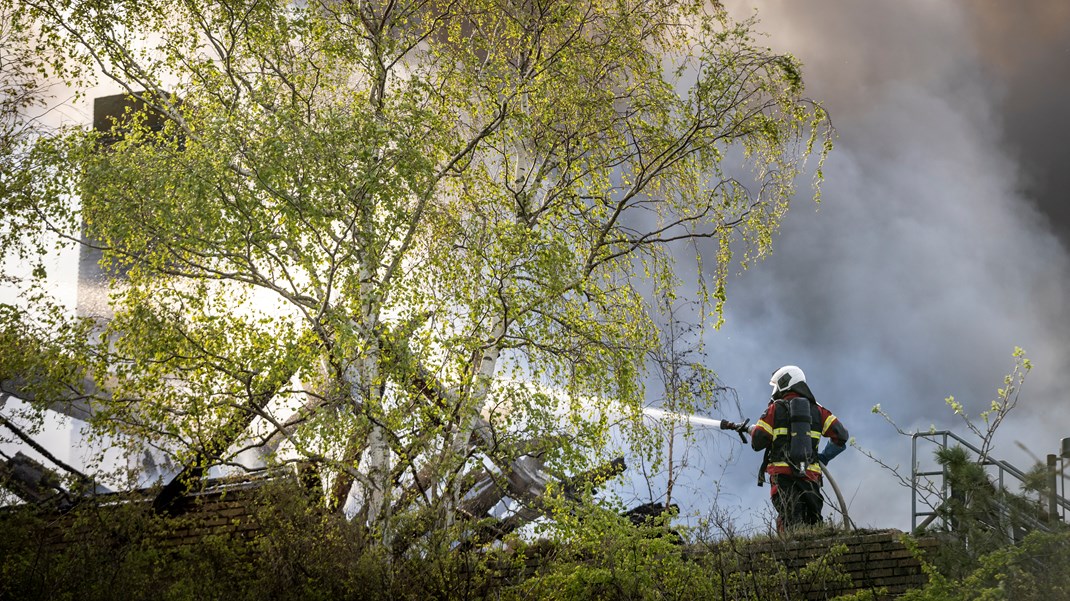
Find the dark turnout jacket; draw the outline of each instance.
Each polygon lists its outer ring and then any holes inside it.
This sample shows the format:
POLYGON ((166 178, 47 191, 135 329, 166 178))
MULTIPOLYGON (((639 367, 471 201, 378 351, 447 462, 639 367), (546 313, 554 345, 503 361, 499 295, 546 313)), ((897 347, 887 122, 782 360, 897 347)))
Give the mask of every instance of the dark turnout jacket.
MULTIPOLYGON (((766 471, 770 476, 785 475, 798 475, 789 462, 790 436, 791 420, 789 410, 789 400, 801 395, 790 391, 783 398, 771 402, 753 430, 751 440, 752 448, 757 451, 770 449, 766 471)), ((825 437, 838 446, 844 446, 848 442, 849 436, 845 427, 829 410, 810 399, 811 422, 810 427, 810 435, 813 446, 813 457, 817 458, 819 439, 825 437)), ((813 481, 821 481, 821 466, 816 460, 805 467, 805 479, 813 481)))

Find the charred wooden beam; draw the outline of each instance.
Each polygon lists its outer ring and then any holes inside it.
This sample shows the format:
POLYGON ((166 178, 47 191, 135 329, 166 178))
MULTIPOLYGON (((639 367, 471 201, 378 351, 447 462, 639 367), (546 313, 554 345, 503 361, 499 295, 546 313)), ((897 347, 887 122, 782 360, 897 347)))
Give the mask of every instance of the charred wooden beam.
POLYGON ((260 391, 251 396, 248 405, 235 411, 223 426, 217 429, 215 433, 186 466, 163 487, 153 500, 153 510, 158 513, 175 515, 185 510, 187 495, 204 477, 208 471, 245 432, 257 415, 261 413, 270 401, 289 380, 293 373, 278 374, 260 391))
POLYGON ((57 474, 37 461, 18 451, 10 460, 0 462, 0 485, 13 493, 25 502, 38 505, 55 504, 62 510, 70 508, 73 504, 71 496, 63 486, 57 474))
MULTIPOLYGON (((492 525, 481 527, 478 537, 485 541, 502 536, 544 514, 547 509, 543 500, 548 483, 553 479, 543 471, 542 448, 551 441, 528 441, 523 445, 530 448, 513 453, 520 456, 506 463, 499 458, 500 444, 489 421, 477 415, 470 445, 479 449, 498 465, 503 473, 497 477, 489 475, 474 486, 458 511, 468 517, 480 519, 506 495, 526 504, 513 515, 492 525)), ((459 405, 456 395, 441 384, 430 370, 410 354, 404 344, 394 337, 382 336, 379 343, 395 362, 406 365, 413 388, 437 406, 446 410, 459 405)), ((588 485, 597 486, 627 469, 623 458, 618 458, 585 473, 560 481, 562 494, 574 499, 579 498, 579 490, 588 485)), ((419 474, 429 480, 432 474, 419 474)))
POLYGON ((80 489, 84 493, 107 492, 104 488, 97 485, 93 479, 59 459, 12 422, 0 414, 0 425, 9 430, 24 443, 46 459, 72 476, 80 489))
MULTIPOLYGON (((515 492, 509 496, 522 502, 522 506, 514 513, 503 519, 482 524, 465 546, 478 546, 503 537, 543 515, 549 515, 549 505, 545 499, 545 494, 525 502, 520 496, 528 494, 529 489, 515 492)), ((589 485, 593 490, 610 479, 626 471, 626 464, 623 457, 618 457, 600 466, 577 475, 560 480, 561 492, 567 499, 580 500, 579 491, 589 485)))
POLYGON ((624 473, 627 467, 624 457, 618 457, 600 466, 564 480, 563 485, 563 493, 566 497, 574 500, 580 498, 580 491, 589 484, 595 489, 606 482, 624 473))
POLYGON ((458 513, 476 519, 482 518, 505 497, 507 491, 496 478, 489 474, 484 472, 484 476, 470 489, 458 508, 458 513))
POLYGON ((27 402, 45 406, 50 410, 84 421, 89 421, 94 414, 93 399, 104 393, 91 378, 84 378, 77 386, 67 386, 68 390, 63 393, 57 398, 41 398, 35 391, 36 385, 31 379, 20 377, 0 381, 0 394, 12 396, 27 402))

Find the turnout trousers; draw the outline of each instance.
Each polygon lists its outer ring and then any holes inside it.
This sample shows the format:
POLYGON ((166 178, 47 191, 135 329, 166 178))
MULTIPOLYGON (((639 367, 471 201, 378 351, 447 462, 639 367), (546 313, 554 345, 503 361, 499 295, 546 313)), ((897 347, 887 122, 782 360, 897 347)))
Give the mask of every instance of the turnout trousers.
POLYGON ((821 482, 785 475, 773 475, 772 480, 771 500, 778 514, 777 524, 779 532, 800 525, 816 525, 822 522, 823 499, 820 490, 821 482))

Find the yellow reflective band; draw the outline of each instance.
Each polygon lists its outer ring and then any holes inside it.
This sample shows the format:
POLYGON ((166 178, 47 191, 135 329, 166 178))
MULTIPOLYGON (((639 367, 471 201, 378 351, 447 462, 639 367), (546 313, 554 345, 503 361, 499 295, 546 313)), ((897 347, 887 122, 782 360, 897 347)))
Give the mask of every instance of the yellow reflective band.
MULTIPOLYGON (((811 472, 820 473, 822 469, 819 463, 814 463, 809 465, 808 465, 806 469, 811 472)), ((790 463, 784 462, 772 462, 767 465, 778 467, 792 467, 790 463)))
POLYGON ((830 414, 824 423, 822 429, 821 434, 824 435, 832 424, 837 418, 833 415, 830 414))
POLYGON ((759 420, 756 425, 768 433, 772 435, 774 434, 772 426, 763 420, 759 420))
MULTIPOLYGON (((789 428, 777 428, 772 430, 773 437, 775 438, 779 436, 787 436, 789 433, 789 428)), ((816 431, 809 431, 809 436, 813 438, 818 439, 821 437, 821 433, 816 431)))

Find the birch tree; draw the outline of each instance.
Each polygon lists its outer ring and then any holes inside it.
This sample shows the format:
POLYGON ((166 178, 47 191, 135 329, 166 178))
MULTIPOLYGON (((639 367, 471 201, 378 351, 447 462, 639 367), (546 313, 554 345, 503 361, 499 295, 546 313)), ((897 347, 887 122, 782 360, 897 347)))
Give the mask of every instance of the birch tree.
POLYGON ((643 398, 644 358, 658 343, 649 298, 676 290, 686 272, 708 316, 718 319, 730 264, 764 255, 811 154, 821 161, 830 147, 827 115, 804 95, 798 62, 757 44, 752 22, 736 23, 706 3, 687 1, 424 0, 312 1, 242 0, 115 1, 23 0, 69 51, 137 101, 106 134, 76 129, 42 142, 37 151, 52 160, 37 212, 73 239, 60 197, 79 197, 81 216, 116 279, 111 300, 115 315, 95 332, 101 342, 84 358, 97 381, 95 426, 172 452, 190 477, 254 448, 270 461, 312 466, 325 484, 327 503, 341 510, 352 491, 357 521, 391 540, 400 521, 419 514, 429 529, 472 517, 471 504, 487 483, 532 506, 551 487, 608 459, 602 451, 613 416, 637 416, 643 398))

